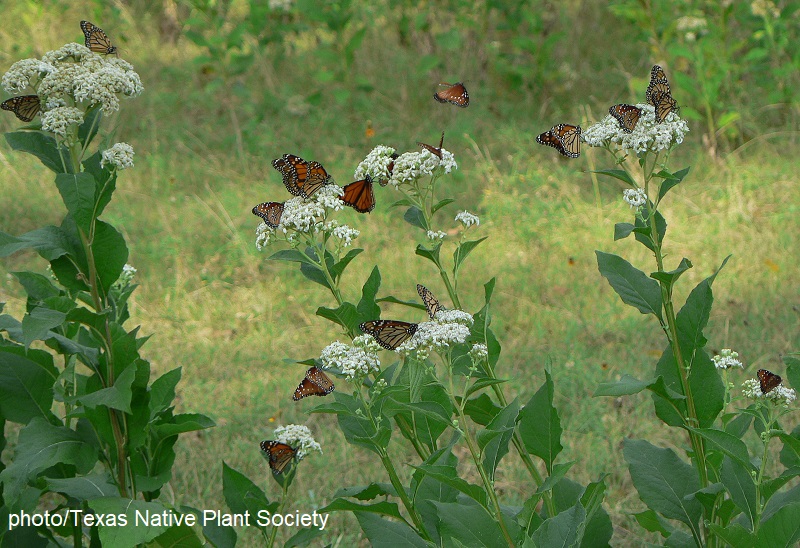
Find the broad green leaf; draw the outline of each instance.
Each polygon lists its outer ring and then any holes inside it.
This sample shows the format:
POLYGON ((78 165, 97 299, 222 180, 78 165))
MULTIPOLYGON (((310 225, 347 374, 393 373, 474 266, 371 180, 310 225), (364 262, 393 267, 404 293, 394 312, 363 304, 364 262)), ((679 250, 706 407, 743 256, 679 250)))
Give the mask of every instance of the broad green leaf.
POLYGON ((368 512, 393 517, 399 520, 405 521, 399 510, 397 503, 385 501, 382 501, 370 504, 359 504, 343 498, 336 498, 317 512, 323 514, 337 511, 368 512))
POLYGON ((543 497, 543 493, 533 493, 524 503, 522 508, 515 517, 515 521, 522 529, 527 538, 542 524, 544 520, 539 513, 537 509, 543 497))
POLYGON ((608 514, 602 506, 603 501, 606 491, 605 479, 609 474, 605 474, 596 481, 588 484, 579 501, 586 511, 586 524, 582 533, 581 548, 604 548, 608 546, 615 530, 608 514))
POLYGON ((112 226, 102 221, 96 221, 95 232, 92 248, 99 280, 104 292, 108 292, 112 284, 117 281, 128 258, 128 250, 123 236, 112 226))
POLYGON ((88 502, 90 508, 97 514, 107 515, 107 517, 122 516, 114 523, 106 519, 103 526, 98 527, 100 540, 103 546, 113 546, 117 548, 131 548, 151 541, 168 529, 168 525, 157 525, 142 523, 141 518, 137 525, 137 511, 139 516, 145 516, 162 513, 167 509, 163 504, 155 502, 147 502, 118 497, 101 497, 88 502))
POLYGON ((300 268, 301 274, 306 278, 328 289, 332 289, 331 285, 322 269, 321 269, 315 265, 311 265, 301 261, 300 268))
POLYGON ((753 548, 756 544, 756 538, 751 532, 746 530, 741 524, 735 523, 726 527, 722 527, 715 523, 711 523, 708 528, 729 546, 733 546, 737 548, 753 548))
POLYGON ((356 486, 341 488, 334 493, 334 497, 340 497, 355 498, 358 500, 371 500, 381 496, 398 496, 396 491, 392 485, 388 483, 373 483, 366 486, 356 486))
POLYGON ((757 500, 756 487, 748 469, 736 461, 726 455, 723 460, 722 470, 720 476, 721 481, 730 494, 731 499, 747 518, 751 527, 758 512, 757 507, 757 500))
POLYGON ((661 307, 662 309, 661 291, 658 283, 620 257, 614 255, 596 251, 599 269, 601 273, 625 303, 635 307, 643 314, 652 313, 661 320, 662 316, 661 307))
MULTIPOLYGON (((637 217, 635 220, 635 227, 633 231, 636 241, 642 244, 650 250, 654 252, 655 248, 652 236, 652 228, 649 222, 637 217)), ((666 234, 667 226, 666 220, 660 212, 656 211, 653 215, 658 236, 659 241, 663 242, 666 234)), ((648 208, 652 209, 652 204, 648 202, 648 208)))
POLYGON ((566 463, 561 463, 554 465, 552 472, 536 489, 536 493, 543 493, 552 489, 559 481, 565 477, 567 473, 577 461, 570 461, 566 463))
POLYGON ((746 469, 755 471, 756 469, 750 461, 747 445, 740 439, 724 431, 711 428, 700 429, 690 428, 689 429, 703 437, 709 442, 709 446, 721 451, 729 457, 735 460, 746 469))
POLYGON ((455 466, 437 465, 424 465, 416 466, 412 465, 415 469, 428 476, 466 495, 474 500, 483 507, 487 507, 487 494, 480 486, 469 483, 459 477, 455 466))
POLYGON ((439 242, 433 244, 433 248, 428 248, 420 244, 416 247, 415 251, 416 255, 423 257, 431 261, 435 264, 439 264, 439 260, 440 249, 442 244, 440 240, 439 242))
POLYGON ((310 265, 315 266, 313 262, 303 253, 295 249, 288 249, 284 250, 281 250, 271 255, 267 260, 272 260, 290 262, 297 262, 310 265))
POLYGON ((468 389, 464 397, 468 397, 476 392, 481 390, 489 386, 500 384, 508 382, 509 381, 504 379, 484 378, 480 378, 475 381, 468 389))
POLYGON ((119 490, 114 481, 107 471, 90 475, 62 479, 52 478, 46 478, 45 482, 48 490, 52 492, 61 493, 79 501, 104 497, 119 496, 119 490))
POLYGON ((533 534, 531 538, 536 546, 562 546, 566 547, 576 545, 580 539, 580 530, 585 526, 586 514, 585 510, 581 504, 577 503, 571 508, 561 512, 555 516, 545 520, 541 525, 533 534))
POLYGON ((13 422, 25 424, 37 417, 52 423, 57 420, 51 411, 53 400, 53 386, 59 374, 53 363, 52 355, 39 350, 30 350, 26 353, 21 347, 0 347, 0 416, 13 422))
POLYGON ((95 154, 86 159, 83 163, 86 171, 92 175, 97 183, 96 187, 96 191, 94 199, 95 203, 95 216, 99 217, 109 203, 116 188, 117 172, 110 171, 108 167, 101 167, 102 157, 99 149, 95 154))
POLYGON ((181 378, 183 368, 179 367, 164 374, 160 377, 154 380, 150 388, 150 398, 148 403, 150 411, 150 418, 152 419, 165 410, 171 405, 175 398, 175 389, 181 378))
POLYGON ((202 548, 203 544, 196 534, 191 526, 184 525, 175 525, 171 527, 152 541, 152 546, 163 548, 202 548))
POLYGON ((85 394, 67 398, 71 402, 79 402, 88 408, 93 409, 98 406, 104 406, 110 408, 119 410, 129 414, 132 412, 130 406, 132 395, 131 386, 135 378, 136 372, 136 367, 127 367, 116 379, 113 386, 85 394))
POLYGON ((403 216, 404 220, 413 226, 417 227, 425 231, 429 230, 422 211, 415 206, 411 206, 406 211, 403 216))
POLYGON ((404 522, 395 522, 384 519, 377 515, 364 512, 355 512, 355 515, 364 534, 369 539, 371 546, 377 548, 428 548, 429 544, 412 528, 404 522))
POLYGON ((478 432, 479 440, 479 446, 482 452, 483 458, 483 465, 491 481, 493 481, 496 469, 500 461, 509 451, 509 444, 513 436, 516 421, 520 411, 518 400, 516 399, 503 409, 500 413, 495 416, 485 429, 478 432), (483 432, 497 433, 488 440, 481 442, 480 435, 483 432))
POLYGON ((434 213, 443 207, 455 201, 454 199, 450 198, 446 198, 441 200, 431 208, 432 213, 434 213))
POLYGON ((66 317, 65 313, 43 307, 36 307, 23 317, 22 323, 23 339, 26 348, 29 348, 32 342, 38 340, 45 340, 49 338, 50 330, 61 325, 66 317))
POLYGON ((633 187, 637 186, 635 182, 627 172, 623 170, 615 169, 609 169, 603 170, 590 171, 590 173, 595 173, 610 176, 620 180, 628 184, 633 187))
MULTIPOLYGON (((479 505, 468 505, 461 503, 448 503, 434 502, 440 521, 439 532, 442 538, 442 546, 465 546, 477 548, 484 547, 509 547, 495 518, 479 505)), ((507 519, 506 525, 510 530, 516 524, 507 519)), ((517 537, 512 532, 512 538, 517 537)))
POLYGON ((669 190, 679 184, 689 172, 690 168, 687 167, 672 174, 662 171, 654 175, 664 179, 659 189, 658 200, 660 202, 662 198, 666 195, 669 190))
POLYGON ((80 142, 86 149, 89 143, 93 140, 99 129, 102 119, 103 111, 99 104, 96 104, 89 108, 84 115, 84 122, 78 127, 78 137, 80 142))
POLYGON ((756 545, 760 548, 791 547, 796 546, 800 539, 800 503, 795 503, 783 507, 767 520, 763 522, 758 532, 756 545))
POLYGON ((630 475, 642 501, 649 507, 667 518, 679 520, 695 530, 699 536, 698 522, 701 516, 701 506, 697 500, 685 497, 700 489, 698 477, 692 466, 684 462, 670 449, 661 449, 644 440, 625 439, 623 452, 624 457, 629 466, 630 475))
POLYGON ((56 173, 60 174, 73 171, 69 153, 66 149, 62 148, 62 154, 59 154, 59 148, 54 138, 42 132, 22 131, 5 133, 5 138, 12 149, 29 153, 37 157, 47 167, 56 173))
MULTIPOLYGON (((761 515, 762 522, 769 520, 776 512, 785 506, 792 504, 800 504, 800 483, 791 488, 774 494, 770 493, 765 493, 765 487, 762 483, 762 496, 768 500, 761 515)), ((794 468, 794 473, 790 474, 788 480, 797 477, 798 470, 794 468)))
POLYGON ((673 528, 664 519, 651 509, 648 509, 642 512, 634 514, 635 517, 638 524, 647 531, 659 533, 664 537, 670 536, 673 528))
POLYGON ((312 527, 302 528, 296 533, 284 544, 284 548, 304 547, 311 545, 312 541, 316 540, 326 532, 318 526, 316 527, 312 527))
POLYGON ((681 260, 679 265, 675 270, 667 272, 655 272, 650 274, 650 277, 665 284, 671 290, 675 283, 681 275, 693 266, 691 262, 685 258, 681 260))
POLYGON ((342 326, 348 331, 358 333, 359 319, 359 314, 356 308, 352 303, 344 302, 342 305, 335 309, 324 307, 319 307, 316 311, 316 315, 322 317, 342 326))
POLYGON ((545 371, 546 379, 544 384, 530 399, 518 415, 518 429, 525 447, 528 452, 541 458, 545 463, 548 473, 552 472, 554 461, 563 448, 560 442, 562 430, 557 409, 553 406, 554 386, 549 372, 545 371))
MULTIPOLYGON (((279 502, 270 502, 262 490, 258 487, 245 475, 230 467, 223 461, 223 494, 231 512, 239 514, 249 511, 252 516, 256 516, 260 510, 266 510, 274 513, 279 507, 279 502)), ((262 530, 266 529, 254 522, 253 525, 262 530)), ((269 469, 265 464, 264 473, 269 474, 269 469)))
POLYGON ((177 414, 169 420, 170 422, 158 424, 152 427, 154 433, 163 439, 181 434, 210 428, 215 426, 214 421, 205 415, 196 413, 177 414))
POLYGON ((604 383, 600 384, 594 396, 611 396, 616 397, 624 395, 632 395, 640 392, 646 389, 669 400, 682 400, 686 397, 666 387, 662 377, 658 377, 654 380, 639 380, 625 373, 619 381, 604 383))
POLYGON ((614 241, 626 238, 632 233, 635 228, 634 224, 628 223, 616 223, 614 227, 614 241))
POLYGON ((88 234, 91 222, 94 217, 94 211, 96 187, 96 181, 90 173, 81 172, 79 173, 61 173, 56 176, 56 185, 67 209, 83 232, 88 234))
POLYGON ((488 395, 484 393, 477 397, 468 400, 464 410, 466 415, 478 424, 484 426, 490 423, 493 418, 503 409, 495 404, 488 395))
POLYGON ((54 285, 51 278, 33 272, 24 271, 20 272, 10 272, 24 288, 29 298, 39 301, 43 301, 48 298, 61 295, 61 290, 54 285))
MULTIPOLYGON (((362 295, 356 307, 358 315, 359 324, 364 321, 368 321, 380 317, 381 309, 376 303, 376 298, 381 282, 381 275, 377 264, 371 272, 369 277, 362 287, 362 295)), ((360 333, 357 324, 355 333, 360 333)))
POLYGON ((330 273, 334 280, 338 280, 342 274, 349 263, 359 254, 364 250, 359 248, 352 249, 343 257, 330 268, 330 273))
POLYGON ((458 270, 463 262, 472 251, 482 242, 489 237, 484 237, 477 240, 465 241, 459 244, 458 246, 454 251, 453 257, 454 265, 454 269, 458 270))

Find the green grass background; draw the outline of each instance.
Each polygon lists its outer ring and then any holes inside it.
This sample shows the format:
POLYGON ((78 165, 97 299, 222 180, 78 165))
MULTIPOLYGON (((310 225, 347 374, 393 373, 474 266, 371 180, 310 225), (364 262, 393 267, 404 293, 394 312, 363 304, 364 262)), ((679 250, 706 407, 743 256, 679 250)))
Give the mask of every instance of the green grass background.
MULTIPOLYGON (((593 252, 598 249, 622 255, 647 272, 655 268, 651 257, 631 240, 613 241, 613 224, 633 220, 616 179, 593 179, 588 170, 612 167, 603 151, 585 150, 579 160, 567 161, 534 141, 537 134, 562 121, 586 125, 600 119, 610 104, 640 100, 654 58, 647 44, 597 2, 572 2, 556 14, 562 36, 548 62, 566 64, 572 76, 553 89, 503 82, 480 55, 493 47, 487 36, 497 21, 465 31, 462 51, 441 53, 438 66, 421 71, 426 42, 405 43, 382 29, 395 23, 389 1, 358 5, 369 27, 349 69, 326 81, 326 60, 313 56, 324 34, 291 34, 292 56, 281 57, 264 48, 246 73, 234 74, 229 57, 196 60, 208 52, 179 34, 162 33, 164 13, 175 7, 184 24, 193 12, 173 2, 48 2, 11 2, 0 33, 0 71, 21 58, 40 55, 69 41, 83 41, 77 21, 87 18, 105 29, 143 78, 145 94, 123 104, 113 140, 133 144, 136 168, 121 173, 114 199, 104 216, 125 234, 139 287, 133 297, 132 324, 153 335, 143 350, 156 375, 181 366, 177 409, 205 413, 218 422, 215 429, 181 437, 172 481, 164 491, 165 501, 202 508, 225 508, 221 483, 222 460, 253 478, 274 498, 280 494, 257 447, 278 424, 307 423, 325 450, 302 463, 288 508, 304 511, 325 505, 339 487, 386 480, 383 469, 368 453, 345 444, 333 417, 306 413, 317 401, 292 402, 290 396, 305 368, 285 361, 312 357, 342 334, 313 313, 318 306, 332 306, 331 296, 287 264, 269 262, 254 246, 256 219, 249 211, 255 203, 287 197, 271 160, 288 151, 323 163, 341 185, 349 182, 356 164, 378 143, 412 151, 417 140, 432 142, 445 130, 445 147, 455 153, 460 169, 445 180, 445 194, 457 199, 439 218, 441 230, 455 229, 454 213, 465 208, 481 216, 477 235, 490 237, 469 259, 461 277, 464 308, 474 313, 482 304, 484 282, 497 277, 493 326, 504 348, 497 374, 507 379, 506 394, 527 400, 551 371, 563 427, 564 460, 576 460, 571 476, 584 484, 608 472, 606 507, 615 523, 614 545, 637 546, 646 538, 629 514, 643 509, 622 460, 621 443, 627 436, 681 449, 686 439, 655 421, 649 397, 592 398, 597 384, 626 374, 647 377, 666 343, 655 321, 622 304, 598 272, 593 252), (436 103, 430 97, 436 81, 465 80, 473 103, 465 110, 436 103)), ((669 224, 666 247, 672 267, 685 256, 695 263, 676 289, 679 302, 729 254, 734 255, 714 284, 715 305, 707 331, 710 349, 735 348, 746 365, 741 381, 761 366, 781 372, 780 355, 800 349, 799 249, 796 102, 780 127, 757 127, 745 145, 735 141, 722 153, 710 156, 701 120, 690 120, 691 134, 672 156, 671 168, 693 167, 685 182, 671 193, 661 209, 669 224)), ((362 231, 356 243, 366 251, 347 269, 344 294, 353 301, 373 265, 379 264, 383 278, 382 294, 414 299, 416 282, 447 295, 431 266, 413 253, 421 235, 402 220, 402 210, 387 207, 400 196, 388 188, 376 188, 378 207, 368 216, 346 210, 338 218, 362 231)), ((64 210, 50 174, 31 157, 17 154, 0 144, 0 229, 16 235, 61 220, 64 210)), ((8 273, 25 269, 43 272, 46 264, 29 252, 0 262, 0 298, 17 317, 24 312, 24 294, 8 273)), ((495 485, 504 503, 520 504, 535 488, 511 454, 501 464, 495 485)), ((364 542, 352 516, 335 514, 324 540, 343 547, 364 542)), ((420 8, 439 31, 455 28, 452 18, 420 8)), ((765 106, 755 93, 739 108, 754 119, 765 106)), ((391 445, 399 463, 415 462, 403 443, 391 445)), ((19 124, 10 114, 0 118, 0 131, 10 131, 19 124)), ((241 530, 242 546, 259 545, 259 536, 241 530)), ((476 482, 476 471, 465 465, 463 476, 476 482)), ((383 316, 410 312, 388 306, 383 316)), ((229 17, 245 8, 234 1, 229 17)), ((2 458, 13 459, 13 445, 2 458)))

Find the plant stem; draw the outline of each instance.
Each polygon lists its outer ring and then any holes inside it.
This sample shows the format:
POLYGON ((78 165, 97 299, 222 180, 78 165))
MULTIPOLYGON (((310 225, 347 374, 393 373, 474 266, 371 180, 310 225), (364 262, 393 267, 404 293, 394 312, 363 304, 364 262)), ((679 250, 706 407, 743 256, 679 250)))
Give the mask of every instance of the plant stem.
MULTIPOLYGON (((288 482, 284 482, 282 486, 282 496, 281 503, 279 507, 278 514, 283 514, 287 501, 288 486, 288 482)), ((267 546, 271 548, 274 544, 278 528, 273 524, 268 540, 267 546)))

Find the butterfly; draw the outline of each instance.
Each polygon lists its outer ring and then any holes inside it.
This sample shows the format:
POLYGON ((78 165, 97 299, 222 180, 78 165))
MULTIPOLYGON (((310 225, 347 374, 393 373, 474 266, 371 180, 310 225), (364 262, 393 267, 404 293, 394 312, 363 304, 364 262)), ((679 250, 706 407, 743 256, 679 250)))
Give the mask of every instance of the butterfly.
POLYGON ((374 337, 377 342, 384 348, 391 350, 395 349, 412 336, 417 331, 418 324, 411 323, 395 320, 374 320, 360 324, 360 329, 365 333, 374 337))
POLYGON ((0 104, 0 108, 13 112, 19 120, 26 122, 30 122, 40 110, 40 100, 38 95, 25 95, 8 99, 0 104))
POLYGON ((281 217, 284 210, 284 202, 264 202, 253 207, 252 213, 262 218, 265 224, 271 228, 277 228, 280 223, 281 217))
MULTIPOLYGON (((400 157, 396 152, 390 155, 391 161, 387 166, 387 170, 390 178, 392 176, 395 163, 394 160, 400 157)), ((381 186, 385 187, 389 183, 389 179, 382 179, 378 181, 381 186)))
POLYGON ((440 160, 442 157, 442 148, 444 135, 444 131, 442 133, 440 141, 438 148, 421 142, 417 142, 417 144, 439 158, 440 160))
POLYGON ((85 36, 85 47, 96 53, 107 55, 117 53, 117 48, 111 44, 110 39, 102 29, 87 21, 81 21, 80 26, 85 36))
POLYGON ((647 102, 653 106, 655 110, 655 118, 658 123, 663 122, 667 115, 671 112, 677 110, 677 102, 671 95, 671 90, 666 75, 663 70, 659 65, 654 65, 651 70, 651 78, 645 95, 647 102))
POLYGON ((292 154, 284 154, 281 158, 275 159, 272 163, 273 167, 281 173, 283 177, 283 182, 289 192, 294 195, 309 198, 323 186, 331 182, 331 178, 322 165, 317 162, 308 162, 292 154))
POLYGON ((630 134, 635 128, 642 113, 641 109, 635 106, 627 104, 618 104, 610 107, 609 111, 610 115, 618 121, 623 131, 630 134))
POLYGON ((276 441, 266 440, 261 442, 260 447, 262 451, 269 459, 269 465, 272 470, 273 474, 279 474, 283 472, 290 462, 292 462, 296 454, 296 449, 286 444, 276 441))
POLYGON ((417 284, 417 290, 423 302, 424 303, 430 319, 434 319, 436 313, 442 310, 446 310, 434 296, 430 290, 420 284, 417 284))
POLYGON ((340 197, 341 201, 350 206, 360 213, 368 213, 372 211, 376 205, 373 188, 373 179, 367 174, 364 179, 351 183, 343 187, 344 194, 340 197))
POLYGON ((562 155, 573 158, 580 157, 580 136, 582 131, 580 126, 571 125, 562 123, 555 126, 548 131, 537 136, 536 141, 541 144, 556 148, 562 155))
POLYGON ((466 108, 469 104, 469 95, 463 83, 459 82, 454 84, 444 83, 440 83, 439 86, 447 86, 447 89, 438 92, 433 95, 434 99, 441 103, 450 103, 462 108, 466 108))
POLYGON ((756 372, 759 380, 761 392, 765 395, 781 384, 782 378, 778 375, 764 369, 760 369, 756 372))
POLYGON ((316 367, 311 367, 306 372, 305 377, 296 389, 292 398, 295 402, 303 398, 309 396, 324 396, 330 393, 335 389, 334 385, 327 375, 321 370, 316 367))

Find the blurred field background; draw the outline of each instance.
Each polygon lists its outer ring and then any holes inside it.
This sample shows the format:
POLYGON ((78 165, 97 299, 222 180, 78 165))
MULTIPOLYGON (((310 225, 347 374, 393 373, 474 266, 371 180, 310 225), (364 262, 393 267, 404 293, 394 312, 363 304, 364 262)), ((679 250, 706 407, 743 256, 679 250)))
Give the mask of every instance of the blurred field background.
MULTIPOLYGON (((606 507, 615 523, 614 545, 639 546, 646 539, 629 514, 642 509, 624 466, 619 443, 626 437, 644 437, 659 445, 682 447, 686 439, 654 420, 649 398, 591 398, 597 384, 625 373, 646 378, 665 344, 656 323, 623 305, 597 271, 594 249, 620 254, 649 273, 654 261, 632 240, 613 242, 613 224, 633 219, 616 179, 595 179, 587 170, 613 167, 603 151, 585 150, 579 160, 567 161, 534 141, 537 134, 562 121, 588 125, 603 118, 612 103, 643 102, 651 65, 663 64, 692 133, 671 157, 670 168, 693 166, 689 176, 664 204, 670 265, 689 257, 695 265, 679 283, 679 298, 734 254, 714 285, 716 301, 708 331, 710 351, 733 347, 747 365, 741 381, 762 366, 781 373, 780 355, 800 349, 798 122, 800 118, 800 2, 500 1, 259 1, 229 0, 25 1, 1 2, 0 70, 83 37, 77 22, 86 18, 104 29, 141 76, 146 90, 139 99, 123 102, 113 140, 133 144, 136 168, 122 172, 107 218, 125 234, 137 272, 132 321, 154 335, 143 350, 158 374, 181 366, 180 410, 204 412, 217 421, 216 429, 181 439, 167 501, 202 508, 225 508, 221 482, 222 461, 258 480, 273 499, 281 494, 257 448, 278 424, 305 423, 314 431, 326 454, 303 461, 288 509, 307 511, 324 505, 339 487, 387 480, 376 459, 345 444, 332 417, 306 414, 316 401, 291 402, 290 396, 306 368, 286 362, 314 357, 341 334, 313 313, 318 306, 332 306, 331 296, 284 263, 270 263, 255 247, 253 204, 288 197, 270 160, 288 152, 322 162, 341 185, 350 182, 355 165, 378 143, 412 151, 417 140, 435 143, 442 130, 460 169, 445 181, 447 194, 457 199, 440 218, 442 231, 455 227, 452 217, 463 208, 481 215, 479 233, 491 238, 472 255, 461 275, 466 309, 475 312, 482 303, 484 282, 497 276, 493 326, 504 348, 498 375, 510 379, 506 393, 527 400, 544 380, 544 368, 553 373, 565 436, 565 460, 577 460, 571 475, 584 484, 608 472, 606 507), (437 103, 430 97, 440 81, 464 81, 473 100, 467 110, 437 103)), ((399 195, 377 187, 378 208, 368 216, 345 210, 339 218, 363 232, 355 243, 366 250, 349 269, 344 283, 352 301, 375 263, 383 275, 382 294, 415 299, 415 283, 427 284, 439 297, 446 294, 433 269, 413 252, 419 236, 390 205, 399 195)), ((63 207, 49 173, 34 158, 13 153, 0 143, 0 229, 15 235, 61 219, 63 207)), ((24 312, 23 292, 7 273, 28 268, 43 272, 45 263, 29 252, 0 262, 0 298, 17 317, 24 312)), ((519 504, 534 488, 509 457, 497 474, 504 503, 519 504)), ((352 516, 334 514, 323 539, 338 546, 351 546, 362 537, 352 516)), ((2 132, 19 126, 10 113, 0 118, 2 132)), ((253 532, 241 532, 241 546, 260 544, 253 532)), ((398 443, 394 445, 399 462, 413 462, 398 443)))

